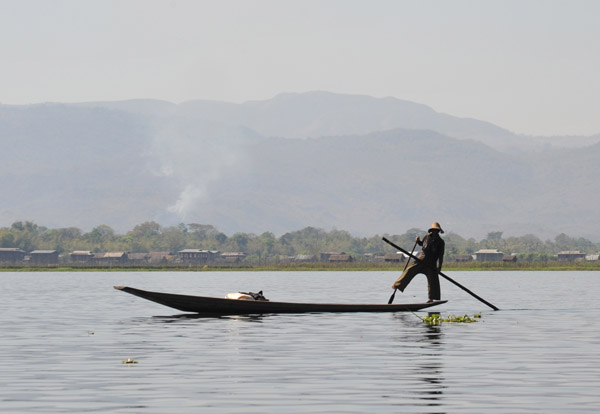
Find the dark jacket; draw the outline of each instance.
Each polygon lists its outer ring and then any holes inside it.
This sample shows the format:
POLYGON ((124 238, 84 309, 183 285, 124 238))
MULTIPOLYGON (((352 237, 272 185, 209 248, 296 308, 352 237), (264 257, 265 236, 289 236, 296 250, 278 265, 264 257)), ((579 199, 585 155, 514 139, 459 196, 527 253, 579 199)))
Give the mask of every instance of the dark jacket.
POLYGON ((418 258, 422 260, 426 264, 433 267, 438 270, 441 270, 442 266, 445 247, 445 241, 435 232, 430 232, 425 236, 423 240, 417 243, 423 247, 418 258))

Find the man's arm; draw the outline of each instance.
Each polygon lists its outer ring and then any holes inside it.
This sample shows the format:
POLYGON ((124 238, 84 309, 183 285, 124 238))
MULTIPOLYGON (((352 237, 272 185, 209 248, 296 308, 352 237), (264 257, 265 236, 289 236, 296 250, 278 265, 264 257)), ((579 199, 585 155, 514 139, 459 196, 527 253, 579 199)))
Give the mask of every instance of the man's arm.
POLYGON ((445 243, 441 243, 440 253, 438 259, 439 266, 438 267, 438 272, 441 272, 442 268, 444 255, 445 251, 445 243))

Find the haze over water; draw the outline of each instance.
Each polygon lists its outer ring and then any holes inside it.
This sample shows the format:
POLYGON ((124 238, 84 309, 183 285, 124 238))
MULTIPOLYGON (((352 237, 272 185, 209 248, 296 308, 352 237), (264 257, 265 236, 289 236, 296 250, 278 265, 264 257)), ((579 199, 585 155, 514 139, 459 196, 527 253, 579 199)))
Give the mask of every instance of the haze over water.
MULTIPOLYGON (((215 273, 112 272, 106 273, 1 273, 0 278, 0 327, 0 409, 4 412, 162 412, 329 413, 400 412, 415 413, 598 412, 600 408, 600 357, 598 353, 600 308, 595 297, 600 281, 595 272, 447 272, 450 276, 501 309, 498 313, 442 280, 442 296, 450 302, 438 308, 443 316, 482 313, 481 322, 428 327, 419 318, 427 313, 266 315, 208 318, 182 317, 180 312, 112 289, 112 285, 127 285, 149 290, 215 296, 238 290, 263 290, 270 300, 379 303, 388 301, 395 272, 299 272, 215 273), (138 364, 121 364, 128 358, 136 359, 138 364)), ((397 294, 395 303, 420 301, 426 297, 425 280, 418 277, 404 294, 397 294)))

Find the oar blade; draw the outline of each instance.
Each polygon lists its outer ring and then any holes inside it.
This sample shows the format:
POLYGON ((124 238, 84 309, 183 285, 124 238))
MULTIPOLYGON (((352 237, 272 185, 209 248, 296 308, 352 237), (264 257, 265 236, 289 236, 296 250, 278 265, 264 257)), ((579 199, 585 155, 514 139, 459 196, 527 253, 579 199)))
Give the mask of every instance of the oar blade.
POLYGON ((389 299, 388 304, 392 304, 392 303, 394 300, 397 289, 395 289, 393 293, 389 299))

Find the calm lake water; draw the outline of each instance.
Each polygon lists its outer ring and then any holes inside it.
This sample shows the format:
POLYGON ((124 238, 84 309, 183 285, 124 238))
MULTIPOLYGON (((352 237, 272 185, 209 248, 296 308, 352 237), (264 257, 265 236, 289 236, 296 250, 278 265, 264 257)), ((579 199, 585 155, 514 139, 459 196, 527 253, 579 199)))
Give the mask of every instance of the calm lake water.
MULTIPOLYGON (((113 289, 112 285, 125 285, 150 290, 223 297, 227 292, 263 290, 270 300, 387 303, 397 272, 181 272, 118 272, 110 273, 0 273, 0 411, 4 413, 55 412, 184 413, 197 412, 218 413, 595 413, 600 412, 600 272, 446 272, 451 277, 501 309, 496 312, 442 279, 442 296, 450 302, 436 308, 443 316, 482 313, 481 322, 428 327, 419 318, 428 313, 267 315, 212 318, 182 317, 180 312, 113 289), (122 364, 126 358, 136 359, 138 364, 122 364)), ((397 293, 395 303, 426 300, 426 278, 418 276, 404 294, 397 293)))

